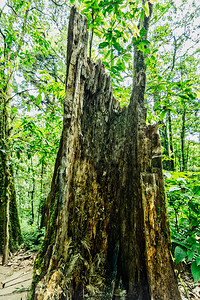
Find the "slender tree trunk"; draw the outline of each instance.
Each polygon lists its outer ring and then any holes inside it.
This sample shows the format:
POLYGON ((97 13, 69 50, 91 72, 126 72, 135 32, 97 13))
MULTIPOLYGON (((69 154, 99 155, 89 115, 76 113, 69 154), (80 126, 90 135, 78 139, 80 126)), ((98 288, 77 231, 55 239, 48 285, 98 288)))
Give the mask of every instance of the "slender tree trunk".
POLYGON ((111 18, 111 33, 110 31, 111 35, 111 43, 110 54, 111 52, 110 57, 110 74, 112 74, 113 70, 113 22, 111 18))
POLYGON ((39 227, 41 228, 45 227, 46 221, 46 209, 47 211, 46 202, 46 198, 44 198, 44 186, 43 175, 45 172, 46 165, 43 161, 41 169, 41 189, 40 194, 41 192, 41 198, 39 210, 38 215, 38 221, 40 218, 40 223, 39 227))
POLYGON ((0 91, 0 230, 1 234, 0 245, 0 253, 3 253, 3 264, 7 264, 8 260, 9 250, 12 251, 17 248, 20 243, 22 242, 22 238, 19 221, 17 209, 16 197, 14 183, 12 168, 10 162, 9 141, 9 137, 10 131, 8 117, 8 107, 9 103, 7 99, 7 95, 2 91, 0 91))
POLYGON ((10 242, 9 246, 11 252, 12 251, 16 250, 23 241, 23 239, 20 226, 18 211, 17 204, 15 187, 13 171, 11 167, 10 170, 10 176, 9 180, 10 190, 10 203, 9 208, 10 220, 10 224, 9 228, 10 232, 10 242))
MULTIPOLYGON (((190 148, 190 141, 188 141, 187 149, 186 160, 186 170, 188 170, 189 160, 189 153, 190 151, 188 150, 192 150, 190 148)), ((193 153, 190 153, 191 157, 193 156, 193 153)))
MULTIPOLYGON (((158 122, 159 126, 159 131, 162 145, 164 149, 163 154, 164 157, 166 155, 167 159, 168 158, 170 154, 169 149, 169 140, 167 126, 162 119, 158 122)), ((166 170, 171 170, 171 167, 170 162, 168 159, 163 161, 163 168, 166 170)))
MULTIPOLYGON (((11 156, 9 147, 10 135, 12 127, 9 121, 10 115, 10 101, 12 93, 12 83, 14 68, 16 64, 17 56, 21 49, 23 44, 23 40, 25 33, 26 24, 28 17, 29 8, 27 8, 23 18, 23 24, 21 24, 21 32, 18 41, 18 45, 16 50, 16 44, 14 47, 16 51, 12 51, 13 46, 7 42, 8 38, 9 32, 1 33, 3 41, 3 61, 1 65, 0 75, 1 79, 0 99, 0 231, 1 235, 0 244, 0 253, 3 253, 3 263, 7 264, 9 250, 12 251, 16 249, 22 241, 22 237, 20 227, 17 209, 16 197, 13 173, 11 162, 11 156)), ((14 10, 12 10, 12 17, 8 20, 10 29, 12 27, 12 21, 16 19, 16 14, 14 10)))
POLYGON ((41 223, 40 218, 42 221, 42 215, 43 199, 43 180, 44 168, 44 164, 42 160, 41 167, 40 182, 40 201, 38 211, 38 215, 37 222, 39 228, 40 226, 40 228, 44 226, 41 226, 41 223))
POLYGON ((30 193, 31 193, 31 226, 34 222, 34 202, 35 186, 35 174, 33 166, 33 161, 31 156, 31 162, 32 178, 32 189, 30 193))
MULTIPOLYGON (((2 261, 3 265, 8 264, 9 250, 12 251, 17 248, 22 241, 22 237, 20 227, 18 215, 14 182, 13 173, 11 162, 11 157, 9 147, 11 127, 9 119, 10 99, 12 91, 11 85, 12 81, 12 76, 8 79, 5 74, 1 74, 3 78, 3 83, 5 83, 5 88, 0 90, 0 230, 1 234, 0 247, 0 253, 3 253, 3 259, 2 261)), ((12 74, 12 70, 8 69, 8 74, 12 74)), ((8 60, 9 60, 9 55, 7 56, 8 60)))
MULTIPOLYGON (((163 150, 163 155, 169 157, 169 140, 167 131, 167 127, 164 122, 163 120, 159 120, 158 124, 159 126, 159 130, 161 141, 161 143, 163 147, 164 151, 163 150)), ((159 102, 161 101, 161 99, 160 94, 158 90, 155 90, 154 95, 154 105, 159 102)), ((168 160, 164 160, 163 163, 163 168, 166 170, 171 170, 170 161, 168 160)))
POLYGON ((182 163, 182 171, 185 171, 187 168, 186 163, 185 148, 185 131, 186 127, 185 129, 186 115, 186 111, 185 107, 184 107, 182 115, 182 121, 181 136, 181 147, 182 163))
POLYGON ((6 156, 7 158, 6 152, 7 154, 6 141, 6 114, 5 107, 6 99, 5 95, 2 91, 0 94, 0 108, 1 106, 0 115, 0 148, 0 197, 1 195, 0 202, 0 224, 1 232, 3 232, 3 235, 1 241, 1 251, 3 251, 3 264, 6 264, 8 261, 8 254, 9 232, 8 227, 9 221, 9 214, 7 214, 7 211, 9 211, 9 201, 7 190, 7 182, 6 178, 7 172, 7 161, 6 156))
POLYGON ((5 205, 4 203, 5 207, 4 228, 4 240, 3 255, 2 264, 5 265, 8 263, 9 253, 9 248, 10 232, 9 228, 10 218, 10 213, 9 215, 10 209, 10 193, 9 180, 9 176, 10 178, 8 163, 6 159, 5 161, 5 167, 4 171, 5 177, 5 199, 4 197, 5 205))
MULTIPOLYGON (((92 53, 92 47, 94 32, 94 28, 92 27, 90 39, 89 44, 89 56, 91 59, 92 53)), ((92 25, 94 25, 94 11, 92 8, 92 25)))
POLYGON ((169 131, 169 141, 170 157, 171 157, 170 164, 170 170, 173 171, 174 171, 174 156, 173 145, 173 141, 172 126, 171 113, 172 112, 168 111, 168 115, 169 131))
MULTIPOLYGON (((126 299, 140 300, 156 299, 165 300, 180 299, 170 253, 170 246, 169 227, 166 213, 165 198, 159 135, 157 126, 145 126, 146 110, 144 106, 145 76, 145 67, 142 53, 137 53, 138 65, 135 60, 134 85, 129 107, 122 109, 112 93, 111 77, 106 73, 100 60, 95 63, 86 57, 87 49, 87 20, 72 8, 70 16, 68 36, 66 95, 64 103, 64 116, 62 136, 55 166, 51 189, 48 199, 47 221, 45 238, 36 260, 34 268, 34 276, 30 298, 35 300, 66 299, 117 299, 117 295, 126 294, 126 299)), ((144 26, 148 26, 149 19, 145 18, 144 26)))
POLYGON ((9 229, 10 217, 9 213, 10 201, 10 169, 8 161, 9 159, 9 151, 8 147, 9 137, 9 120, 8 107, 9 103, 7 98, 8 98, 6 93, 2 91, 1 94, 1 101, 0 105, 1 109, 1 113, 0 117, 1 121, 0 127, 1 135, 1 145, 0 149, 1 153, 1 164, 2 180, 1 184, 2 184, 1 190, 2 188, 1 200, 3 211, 3 217, 2 215, 3 221, 3 255, 2 264, 4 265, 8 263, 9 251, 9 247, 10 233, 9 229))

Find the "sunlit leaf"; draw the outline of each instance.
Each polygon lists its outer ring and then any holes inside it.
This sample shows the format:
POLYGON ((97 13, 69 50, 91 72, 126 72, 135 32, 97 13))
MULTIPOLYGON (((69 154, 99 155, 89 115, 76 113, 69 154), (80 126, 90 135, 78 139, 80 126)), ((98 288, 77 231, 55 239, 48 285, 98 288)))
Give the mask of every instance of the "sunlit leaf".
POLYGON ((169 192, 172 192, 181 190, 181 188, 179 187, 170 187, 169 190, 169 192))
POLYGON ((145 11, 146 17, 149 17, 149 5, 147 0, 144 5, 142 5, 143 10, 145 11))
POLYGON ((166 110, 165 110, 161 112, 160 116, 160 120, 163 120, 167 112, 166 110))

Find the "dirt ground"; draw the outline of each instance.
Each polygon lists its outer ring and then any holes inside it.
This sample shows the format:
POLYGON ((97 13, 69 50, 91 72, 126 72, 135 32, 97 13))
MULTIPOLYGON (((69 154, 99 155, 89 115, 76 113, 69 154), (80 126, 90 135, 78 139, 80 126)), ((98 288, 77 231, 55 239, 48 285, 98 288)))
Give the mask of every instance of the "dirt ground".
MULTIPOLYGON (((31 284, 32 278, 32 274, 33 264, 36 254, 31 252, 30 254, 26 253, 21 249, 11 256, 8 265, 4 266, 0 265, 0 300, 23 300, 28 299, 28 292, 31 284)), ((0 262, 2 261, 2 257, 0 257, 0 262)))
MULTIPOLYGON (((21 249, 11 256, 9 262, 7 266, 1 266, 2 257, 0 255, 0 300, 28 300, 28 294, 32 279, 32 273, 34 260, 36 256, 36 253, 28 253, 21 249)), ((180 293, 181 291, 182 300, 200 300, 200 282, 194 283, 192 277, 190 273, 185 271, 179 272, 178 278, 180 293)))
POLYGON ((178 274, 178 279, 179 289, 181 293, 182 299, 183 300, 196 300, 200 299, 200 281, 194 283, 192 275, 189 272, 185 271, 183 272, 182 270, 182 272, 178 274))

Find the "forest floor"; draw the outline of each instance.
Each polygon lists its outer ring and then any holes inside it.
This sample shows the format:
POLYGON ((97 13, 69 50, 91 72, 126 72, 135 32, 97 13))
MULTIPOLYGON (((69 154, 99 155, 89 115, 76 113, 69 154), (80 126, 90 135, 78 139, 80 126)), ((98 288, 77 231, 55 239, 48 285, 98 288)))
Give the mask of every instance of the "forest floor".
POLYGON ((191 273, 186 271, 181 271, 183 272, 179 273, 178 278, 179 289, 181 294, 182 300, 200 300, 200 282, 198 282, 194 283, 193 278, 191 273))
MULTIPOLYGON (((32 278, 33 264, 36 256, 35 252, 29 253, 25 252, 22 248, 20 250, 11 256, 9 262, 7 266, 1 266, 2 257, 0 255, 0 300, 28 300, 28 292, 31 284, 32 278)), ((189 272, 183 271, 179 275, 179 287, 181 294, 182 300, 200 300, 200 282, 194 283, 192 276, 189 272)))
POLYGON ((33 266, 34 260, 36 256, 36 253, 26 253, 23 249, 21 249, 11 256, 7 266, 1 266, 2 257, 0 257, 0 300, 28 300, 28 293, 32 280, 33 266))

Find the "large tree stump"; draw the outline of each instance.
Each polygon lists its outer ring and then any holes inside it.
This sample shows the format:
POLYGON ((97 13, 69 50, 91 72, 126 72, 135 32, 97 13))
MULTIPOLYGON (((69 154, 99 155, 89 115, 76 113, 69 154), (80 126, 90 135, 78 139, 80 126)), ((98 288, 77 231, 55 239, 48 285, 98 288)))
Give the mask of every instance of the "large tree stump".
POLYGON ((36 260, 31 294, 31 298, 36 300, 65 299, 119 299, 119 295, 126 294, 126 299, 158 299, 163 300, 180 299, 170 254, 170 245, 169 228, 166 212, 160 141, 156 126, 145 126, 146 111, 144 104, 145 74, 143 70, 139 70, 135 75, 135 83, 129 106, 122 109, 117 100, 113 97, 111 79, 105 71, 104 66, 100 61, 94 62, 86 56, 88 34, 86 17, 80 15, 72 8, 69 22, 67 64, 66 94, 64 106, 64 114, 63 131, 56 163, 51 190, 48 200, 48 208, 46 234, 44 242, 36 260))

